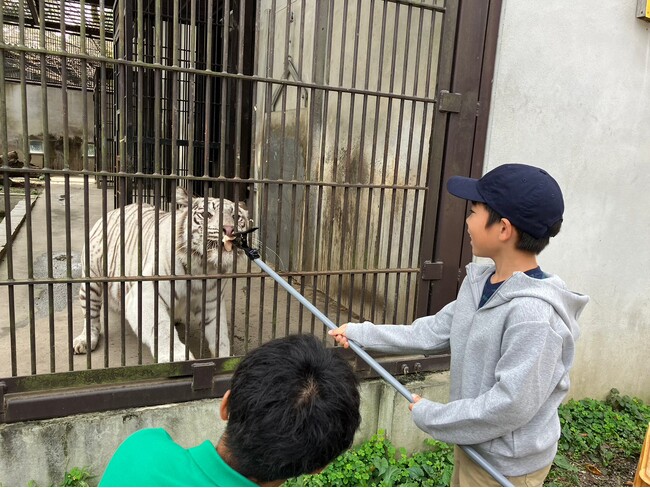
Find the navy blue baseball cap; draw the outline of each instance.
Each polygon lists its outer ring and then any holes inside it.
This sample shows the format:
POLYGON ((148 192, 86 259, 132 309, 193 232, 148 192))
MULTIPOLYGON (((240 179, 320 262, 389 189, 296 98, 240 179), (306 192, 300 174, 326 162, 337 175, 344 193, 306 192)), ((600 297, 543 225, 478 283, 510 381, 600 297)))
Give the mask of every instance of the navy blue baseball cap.
POLYGON ((447 189, 451 194, 464 199, 485 203, 503 217, 508 219, 514 226, 536 238, 548 237, 550 228, 563 219, 564 204, 561 190, 555 179, 543 169, 529 165, 512 163, 499 166, 478 179, 456 176, 451 177, 447 183, 447 189))

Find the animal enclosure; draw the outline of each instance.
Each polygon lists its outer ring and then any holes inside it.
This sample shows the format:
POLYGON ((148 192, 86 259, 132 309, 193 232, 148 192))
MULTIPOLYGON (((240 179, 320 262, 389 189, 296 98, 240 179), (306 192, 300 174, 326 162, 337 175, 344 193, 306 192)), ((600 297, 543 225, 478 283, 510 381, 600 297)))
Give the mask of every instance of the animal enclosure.
MULTIPOLYGON (((264 260, 336 323, 368 320, 378 323, 409 323, 428 306, 417 297, 428 294, 428 277, 421 276, 427 221, 435 223, 442 170, 441 156, 447 122, 436 122, 436 114, 454 113, 455 108, 439 108, 439 90, 450 85, 459 3, 449 0, 331 0, 327 1, 233 0, 48 1, 4 0, 0 47, 0 155, 16 150, 21 164, 0 166, 5 202, 19 190, 23 214, 8 212, 3 224, 7 238, 0 262, 0 378, 5 378, 6 393, 37 389, 33 379, 42 376, 60 385, 107 382, 107 378, 178 376, 198 371, 175 363, 194 359, 228 372, 228 357, 239 356, 267 340, 297 332, 311 332, 326 338, 324 326, 251 262, 227 246, 229 234, 255 226, 252 243, 264 260)), ((440 367, 447 363, 420 359, 419 368, 440 367)))

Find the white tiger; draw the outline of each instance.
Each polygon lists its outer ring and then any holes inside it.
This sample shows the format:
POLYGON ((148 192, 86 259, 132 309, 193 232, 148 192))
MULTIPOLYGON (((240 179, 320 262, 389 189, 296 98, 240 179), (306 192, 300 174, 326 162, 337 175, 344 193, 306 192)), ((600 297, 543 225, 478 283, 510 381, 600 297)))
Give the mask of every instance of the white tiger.
MULTIPOLYGON (((173 236, 175 236, 175 275, 203 274, 204 199, 200 197, 192 198, 192 216, 191 269, 188 269, 187 249, 188 197, 186 191, 178 186, 176 202, 180 207, 176 212, 175 229, 171 228, 171 213, 159 211, 159 239, 158 243, 159 261, 158 276, 171 275, 171 249, 173 236)), ((170 281, 160 281, 156 297, 152 281, 142 281, 142 343, 148 347, 154 357, 155 330, 153 317, 154 300, 158 300, 158 362, 170 362, 170 340, 175 360, 185 360, 185 347, 171 323, 185 323, 188 302, 186 281, 175 281, 174 300, 174 317, 170 318, 170 281)), ((207 198, 207 275, 232 272, 235 252, 232 243, 222 235, 232 236, 233 232, 246 230, 248 226, 248 211, 227 199, 207 198), (220 209, 223 205, 223 215, 220 226, 220 209)), ((142 276, 154 276, 156 207, 146 204, 142 205, 142 228, 138 221, 138 203, 124 206, 124 228, 125 276, 138 276, 138 234, 142 232, 142 276)), ((203 280, 191 280, 190 311, 190 327, 200 326, 203 308, 205 308, 205 336, 212 354, 217 355, 214 349, 218 331, 219 339, 218 356, 229 356, 230 347, 225 306, 225 285, 221 288, 219 332, 217 329, 217 279, 208 279, 205 287, 207 296, 203 307, 203 280)), ((84 330, 73 341, 74 353, 79 354, 87 352, 86 313, 90 313, 90 349, 95 350, 100 334, 100 315, 103 285, 92 281, 89 285, 90 311, 86 310, 86 283, 81 284, 79 296, 84 314, 84 330)), ((121 276, 120 208, 106 214, 107 225, 108 277, 121 276)), ((93 226, 90 235, 90 277, 104 277, 102 219, 93 226)), ((133 332, 138 336, 138 283, 128 280, 125 284, 125 316, 133 332)), ((118 310, 121 302, 121 282, 109 282, 108 287, 109 303, 118 310)), ((85 248, 80 261, 85 269, 85 248)))

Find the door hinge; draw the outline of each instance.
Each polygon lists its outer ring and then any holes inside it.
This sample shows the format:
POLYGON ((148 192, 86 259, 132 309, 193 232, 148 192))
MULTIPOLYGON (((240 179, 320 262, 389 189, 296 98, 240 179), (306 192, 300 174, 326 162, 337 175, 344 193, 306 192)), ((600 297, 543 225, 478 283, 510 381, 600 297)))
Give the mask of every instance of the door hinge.
POLYGON ((441 112, 460 113, 461 109, 462 101, 462 95, 459 93, 453 93, 446 90, 441 90, 439 94, 438 106, 438 110, 441 112))
POLYGON ((443 272, 443 262, 436 261, 438 262, 425 261, 422 266, 421 271, 421 279, 425 281, 441 280, 443 272))

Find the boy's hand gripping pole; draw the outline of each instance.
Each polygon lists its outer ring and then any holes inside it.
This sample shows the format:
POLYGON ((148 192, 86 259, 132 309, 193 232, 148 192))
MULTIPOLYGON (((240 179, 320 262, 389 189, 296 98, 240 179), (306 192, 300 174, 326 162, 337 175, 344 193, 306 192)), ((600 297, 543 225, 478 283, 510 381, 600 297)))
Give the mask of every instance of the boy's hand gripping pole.
MULTIPOLYGON (((261 260, 259 250, 249 247, 246 236, 258 229, 252 228, 243 232, 234 233, 233 244, 244 252, 248 258, 254 262, 290 294, 293 296, 331 330, 338 328, 335 324, 294 288, 271 268, 261 260)), ((354 341, 348 339, 349 346, 360 358, 411 403, 413 403, 413 395, 394 377, 389 373, 382 366, 354 341)), ((472 448, 468 446, 459 446, 472 460, 490 474, 502 486, 513 486, 511 482, 500 473, 479 454, 472 448)))

